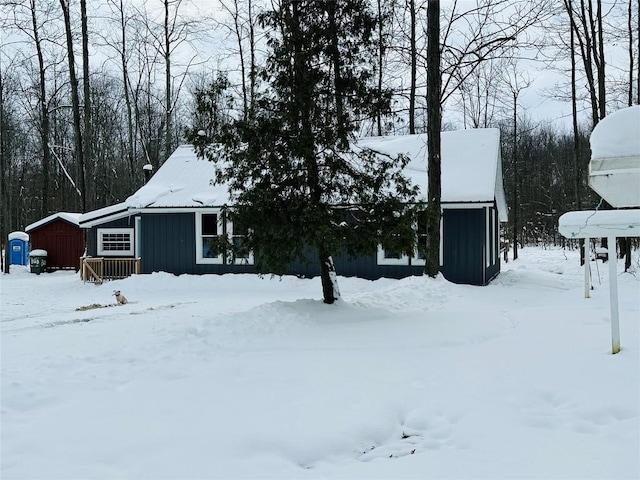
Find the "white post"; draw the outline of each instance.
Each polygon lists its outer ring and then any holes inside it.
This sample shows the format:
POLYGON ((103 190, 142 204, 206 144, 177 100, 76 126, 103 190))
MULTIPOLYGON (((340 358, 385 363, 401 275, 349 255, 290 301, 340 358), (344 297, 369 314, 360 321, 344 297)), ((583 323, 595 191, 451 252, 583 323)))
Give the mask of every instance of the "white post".
POLYGON ((618 302, 617 273, 616 236, 608 236, 608 251, 609 273, 610 295, 611 324, 612 338, 612 354, 617 354, 620 350, 620 342, 619 321, 618 302))
POLYGON ((590 240, 588 236, 584 240, 584 261, 585 259, 584 268, 585 294, 584 292, 585 298, 590 298, 590 287, 591 289, 590 280, 590 250, 589 246, 590 240))

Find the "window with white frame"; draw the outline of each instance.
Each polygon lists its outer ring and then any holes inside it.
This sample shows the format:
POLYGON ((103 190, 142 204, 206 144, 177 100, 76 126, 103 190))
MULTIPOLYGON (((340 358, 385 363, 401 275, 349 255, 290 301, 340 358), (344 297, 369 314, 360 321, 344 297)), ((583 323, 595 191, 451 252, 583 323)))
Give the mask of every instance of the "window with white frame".
POLYGON ((206 212, 196 212, 196 220, 195 224, 196 230, 196 263, 201 264, 220 264, 224 263, 224 257, 222 253, 220 238, 223 233, 221 215, 221 211, 208 211, 206 212))
POLYGON ((253 265, 254 261, 253 253, 244 247, 248 230, 246 226, 229 220, 224 221, 224 214, 219 210, 196 212, 196 263, 203 264, 253 265), (233 244, 234 248, 229 250, 225 248, 227 239, 233 244))
POLYGON ((377 265, 409 265, 409 258, 407 255, 393 249, 389 248, 384 245, 378 245, 377 258, 377 265))
POLYGON ((100 256, 132 256, 134 253, 134 228, 103 228, 101 229, 97 229, 97 254, 100 256))
POLYGON ((407 255, 385 248, 381 245, 378 246, 377 261, 377 265, 409 265, 424 266, 426 262, 427 236, 427 223, 425 215, 421 215, 418 220, 414 225, 414 229, 416 233, 416 249, 411 257, 407 255))
MULTIPOLYGON (((421 215, 414 226, 417 238, 416 237, 417 244, 416 249, 411 257, 385 248, 381 245, 378 246, 377 257, 377 265, 401 265, 424 266, 426 263, 427 247, 427 220, 425 215, 421 215)), ((440 221, 440 241, 439 252, 440 264, 442 267, 443 249, 443 233, 444 223, 442 215, 440 221)))
POLYGON ((385 249, 382 245, 379 245, 377 255, 377 265, 408 265, 409 259, 407 255, 399 253, 389 249, 385 249))
POLYGON ((248 234, 248 229, 244 224, 237 222, 227 221, 227 232, 230 236, 234 248, 228 258, 228 262, 239 265, 252 265, 254 262, 253 253, 246 246, 246 237, 248 234))

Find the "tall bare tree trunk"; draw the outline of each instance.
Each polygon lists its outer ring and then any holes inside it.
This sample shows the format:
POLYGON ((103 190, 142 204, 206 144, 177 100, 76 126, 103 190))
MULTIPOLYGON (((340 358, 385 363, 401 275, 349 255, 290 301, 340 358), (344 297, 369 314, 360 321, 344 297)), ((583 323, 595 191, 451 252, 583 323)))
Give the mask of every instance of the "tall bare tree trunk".
POLYGON ((173 117, 172 93, 171 88, 171 66, 170 43, 169 14, 169 0, 164 0, 164 11, 165 15, 164 20, 164 38, 165 80, 165 85, 166 119, 165 124, 166 128, 165 143, 165 160, 172 152, 173 117))
MULTIPOLYGON (((416 134, 415 122, 416 106, 417 72, 416 17, 416 11, 415 0, 409 0, 410 28, 410 82, 409 105, 409 134, 416 134)), ((438 57, 437 61, 438 65, 438 77, 440 77, 440 69, 439 46, 438 47, 438 57)), ((429 48, 427 54, 428 60, 432 60, 429 48)), ((438 90, 438 105, 440 94, 438 90)), ((439 16, 439 2, 437 6, 439 16)), ((431 6, 432 1, 429 1, 429 6, 431 6)), ((439 20, 438 22, 438 31, 439 29, 439 20)), ((439 36, 438 38, 438 46, 439 44, 439 36)))
POLYGON ((597 0, 597 9, 596 14, 598 33, 598 42, 597 63, 596 61, 598 76, 598 88, 599 110, 600 120, 604 119, 606 115, 606 99, 605 76, 605 64, 606 66, 604 51, 604 38, 602 12, 602 0, 597 0))
POLYGON ((9 173, 7 167, 5 141, 4 100, 4 89, 2 73, 2 58, 0 58, 0 206, 0 248, 5 249, 0 254, 0 268, 2 272, 8 274, 9 272, 10 253, 8 243, 9 224, 8 207, 8 197, 6 178, 9 173))
MULTIPOLYGON (((382 94, 383 82, 383 66, 385 49, 385 45, 383 33, 383 23, 382 4, 382 0, 377 0, 378 30, 378 46, 377 50, 378 56, 377 87, 379 101, 382 94)), ((379 108, 376 111, 375 122, 376 120, 376 131, 378 136, 383 135, 382 120, 382 113, 379 108)))
MULTIPOLYGON (((633 94, 634 72, 634 58, 633 45, 634 37, 633 35, 634 31, 633 27, 632 2, 633 1, 629 0, 628 5, 628 14, 627 18, 628 22, 628 29, 629 43, 628 47, 629 63, 629 75, 628 98, 628 106, 633 105, 633 94)), ((640 6, 640 1, 638 3, 640 6)), ((640 16, 639 19, 640 22, 640 16)))
POLYGON ((249 41, 250 55, 250 114, 252 117, 255 106, 255 99, 257 87, 257 70, 255 48, 256 50, 255 41, 255 34, 253 12, 253 0, 248 0, 249 41))
POLYGON ((42 185, 41 216, 46 217, 49 213, 48 201, 50 196, 49 191, 49 185, 51 154, 49 143, 50 131, 50 118, 47 106, 46 93, 46 84, 44 60, 41 42, 39 35, 39 27, 37 21, 36 8, 36 4, 35 0, 31 0, 30 4, 33 35, 38 62, 39 74, 39 85, 40 123, 40 137, 42 145, 42 185))
POLYGON ((85 184, 86 172, 86 168, 84 162, 82 127, 80 112, 78 87, 73 46, 73 37, 71 27, 69 6, 65 0, 60 0, 60 4, 63 12, 65 28, 71 89, 74 131, 75 145, 75 154, 78 164, 79 187, 81 199, 81 206, 82 212, 86 212, 86 188, 85 184))
POLYGON ((440 267, 440 248, 441 190, 441 73, 440 62, 441 58, 440 47, 440 0, 429 0, 427 8, 427 102, 428 115, 427 132, 428 154, 428 195, 427 218, 427 252, 425 266, 425 273, 431 277, 436 277, 440 267))
POLYGON ((84 119, 84 137, 83 162, 84 168, 81 172, 82 177, 81 182, 83 195, 82 210, 83 214, 86 210, 87 206, 85 185, 86 177, 86 171, 91 165, 91 149, 92 145, 91 138, 91 103, 90 80, 89 58, 88 47, 88 31, 86 5, 86 0, 80 0, 81 12, 82 46, 83 72, 84 119))
POLYGON ((518 259, 518 244, 519 222, 519 197, 518 184, 520 180, 519 178, 518 165, 518 134, 517 99, 518 95, 514 90, 513 95, 513 146, 513 170, 514 174, 513 207, 513 260, 518 259))
MULTIPOLYGON (((581 193, 582 171, 580 159, 579 144, 579 129, 577 107, 576 74, 575 41, 575 29, 571 24, 570 33, 570 50, 571 72, 571 92, 573 139, 573 152, 572 152, 574 167, 574 183, 576 206, 578 210, 582 210, 581 193)), ((580 265, 584 265, 585 261, 584 239, 579 239, 580 253, 580 265)), ((572 8, 571 3, 572 0, 567 0, 570 9, 572 8)), ((570 21, 573 22, 573 16, 570 16, 570 21)))
POLYGON ((131 102, 129 78, 127 59, 126 20, 125 20, 123 0, 119 0, 120 25, 121 29, 121 42, 120 55, 125 103, 126 109, 127 131, 127 162, 129 169, 130 178, 132 186, 136 185, 135 181, 136 177, 134 154, 134 138, 133 115, 131 102))

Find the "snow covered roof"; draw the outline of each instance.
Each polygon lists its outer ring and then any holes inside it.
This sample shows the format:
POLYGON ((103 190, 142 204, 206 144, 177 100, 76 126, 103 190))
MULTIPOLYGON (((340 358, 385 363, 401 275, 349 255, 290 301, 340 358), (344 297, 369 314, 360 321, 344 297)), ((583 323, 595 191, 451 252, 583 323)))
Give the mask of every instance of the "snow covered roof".
POLYGON ((147 183, 125 201, 126 206, 133 209, 171 207, 196 207, 221 206, 228 202, 228 194, 226 185, 210 185, 214 175, 213 163, 205 159, 198 158, 191 145, 185 145, 177 148, 147 183))
POLYGON ((564 213, 559 219, 559 232, 564 236, 568 238, 590 238, 614 236, 617 237, 627 237, 640 236, 640 209, 630 209, 628 210, 577 211, 564 213))
MULTIPOLYGON (((213 185, 214 167, 209 160, 198 158, 191 145, 185 145, 177 148, 147 183, 122 203, 84 214, 79 222, 85 228, 101 222, 107 216, 110 220, 132 214, 140 209, 218 207, 230 202, 227 185, 213 185)), ((503 190, 500 148, 500 134, 498 129, 476 129, 442 132, 442 205, 457 203, 490 203, 497 202, 500 221, 507 221, 507 208, 503 190)), ((390 155, 405 154, 412 158, 405 172, 421 190, 423 199, 426 199, 427 185, 427 136, 416 135, 363 138, 358 142, 359 146, 368 148, 390 155)))
POLYGON ((27 242, 29 241, 29 236, 27 233, 19 231, 15 231, 8 234, 8 240, 18 239, 27 242))
POLYGON ((596 125, 590 137, 592 156, 589 166, 589 183, 590 187, 615 207, 635 207, 640 206, 640 106, 632 106, 617 111, 607 116, 596 125))
POLYGON ((57 219, 60 219, 65 221, 76 226, 79 226, 80 213, 58 212, 40 220, 29 225, 25 228, 25 232, 29 232, 40 227, 49 223, 57 219))
POLYGON ((79 219, 80 228, 89 228, 96 224, 102 223, 104 219, 113 220, 130 215, 133 212, 129 213, 126 203, 122 202, 117 204, 82 214, 79 219))
MULTIPOLYGON (((498 129, 471 129, 441 132, 441 200, 442 204, 453 203, 491 203, 496 200, 501 222, 507 221, 507 208, 503 185, 500 140, 500 133, 498 129)), ((414 135, 364 138, 359 141, 359 145, 391 155, 405 154, 411 158, 405 172, 419 186, 425 200, 427 196, 427 134, 414 135)))

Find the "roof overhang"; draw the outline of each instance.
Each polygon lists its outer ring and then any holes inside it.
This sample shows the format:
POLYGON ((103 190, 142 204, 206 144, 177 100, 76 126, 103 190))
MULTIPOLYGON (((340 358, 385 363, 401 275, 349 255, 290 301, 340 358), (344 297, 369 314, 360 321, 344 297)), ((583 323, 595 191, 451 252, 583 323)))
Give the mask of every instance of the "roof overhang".
POLYGON ((128 208, 125 203, 120 203, 115 205, 106 207, 86 213, 80 216, 79 221, 79 226, 82 228, 88 228, 108 222, 133 215, 135 211, 128 208))
POLYGON ((29 232, 47 224, 54 221, 59 219, 78 227, 81 214, 77 213, 62 212, 58 212, 42 219, 29 225, 25 228, 25 232, 29 232))

